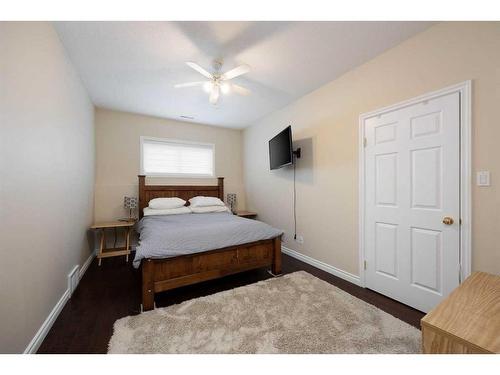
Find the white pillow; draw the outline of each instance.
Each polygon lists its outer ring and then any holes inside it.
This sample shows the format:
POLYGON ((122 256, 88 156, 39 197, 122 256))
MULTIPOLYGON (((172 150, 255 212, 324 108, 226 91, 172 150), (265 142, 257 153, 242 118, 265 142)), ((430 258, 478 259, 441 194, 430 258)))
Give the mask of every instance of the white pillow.
POLYGON ((174 198, 157 198, 150 200, 148 206, 152 209, 172 209, 182 207, 186 204, 186 201, 182 199, 177 197, 172 197, 174 198))
POLYGON ((216 206, 225 206, 224 202, 218 198, 215 197, 197 196, 196 197, 189 199, 190 205, 192 207, 197 207, 216 206))
POLYGON ((187 207, 181 207, 169 209, 152 209, 148 207, 145 207, 143 211, 144 212, 144 216, 165 215, 184 214, 190 214, 191 210, 187 207))
POLYGON ((230 211, 226 206, 222 206, 216 205, 218 206, 208 206, 196 207, 192 207, 190 206, 191 211, 194 213, 202 213, 221 212, 230 212, 230 211))

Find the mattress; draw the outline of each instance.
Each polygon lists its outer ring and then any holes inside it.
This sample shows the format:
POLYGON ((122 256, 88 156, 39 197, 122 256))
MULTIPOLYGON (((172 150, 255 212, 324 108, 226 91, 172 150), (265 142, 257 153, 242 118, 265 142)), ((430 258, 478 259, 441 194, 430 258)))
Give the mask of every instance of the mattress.
POLYGON ((260 221, 242 218, 232 214, 223 212, 224 213, 183 214, 145 217, 137 223, 136 228, 140 236, 133 264, 136 269, 140 264, 141 260, 145 258, 166 258, 218 249, 277 237, 282 235, 283 231, 272 227, 260 221))

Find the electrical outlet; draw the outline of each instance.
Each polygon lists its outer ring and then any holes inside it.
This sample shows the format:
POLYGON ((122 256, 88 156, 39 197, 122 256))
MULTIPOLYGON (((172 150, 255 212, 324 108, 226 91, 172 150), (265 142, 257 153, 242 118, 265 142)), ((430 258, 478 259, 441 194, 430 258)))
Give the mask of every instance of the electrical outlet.
POLYGON ((302 236, 301 235, 297 235, 295 241, 300 244, 303 244, 304 242, 304 240, 302 236))
POLYGON ((490 186, 490 172, 488 171, 478 171, 477 174, 477 186, 490 186))

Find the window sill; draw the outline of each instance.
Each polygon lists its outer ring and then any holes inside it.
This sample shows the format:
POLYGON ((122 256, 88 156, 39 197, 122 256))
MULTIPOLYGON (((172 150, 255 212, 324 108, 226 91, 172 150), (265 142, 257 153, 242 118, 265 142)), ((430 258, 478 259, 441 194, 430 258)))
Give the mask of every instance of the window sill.
POLYGON ((148 177, 172 178, 178 178, 183 179, 181 178, 192 179, 214 179, 217 177, 214 175, 206 175, 186 174, 172 174, 152 173, 140 173, 148 177))

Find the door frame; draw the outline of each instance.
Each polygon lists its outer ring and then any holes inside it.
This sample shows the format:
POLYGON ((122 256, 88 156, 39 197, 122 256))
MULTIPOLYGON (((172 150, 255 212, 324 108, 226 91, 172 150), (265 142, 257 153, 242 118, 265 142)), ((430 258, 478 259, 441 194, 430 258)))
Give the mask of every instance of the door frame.
POLYGON ((460 93, 460 218, 461 222, 460 229, 460 250, 459 279, 460 283, 471 274, 472 222, 471 203, 472 203, 471 139, 472 118, 471 97, 472 81, 468 80, 457 84, 394 104, 389 106, 359 115, 359 195, 359 230, 358 234, 359 248, 359 265, 360 285, 366 288, 365 269, 365 248, 364 244, 365 222, 365 129, 364 124, 367 119, 423 102, 453 93, 460 93))

